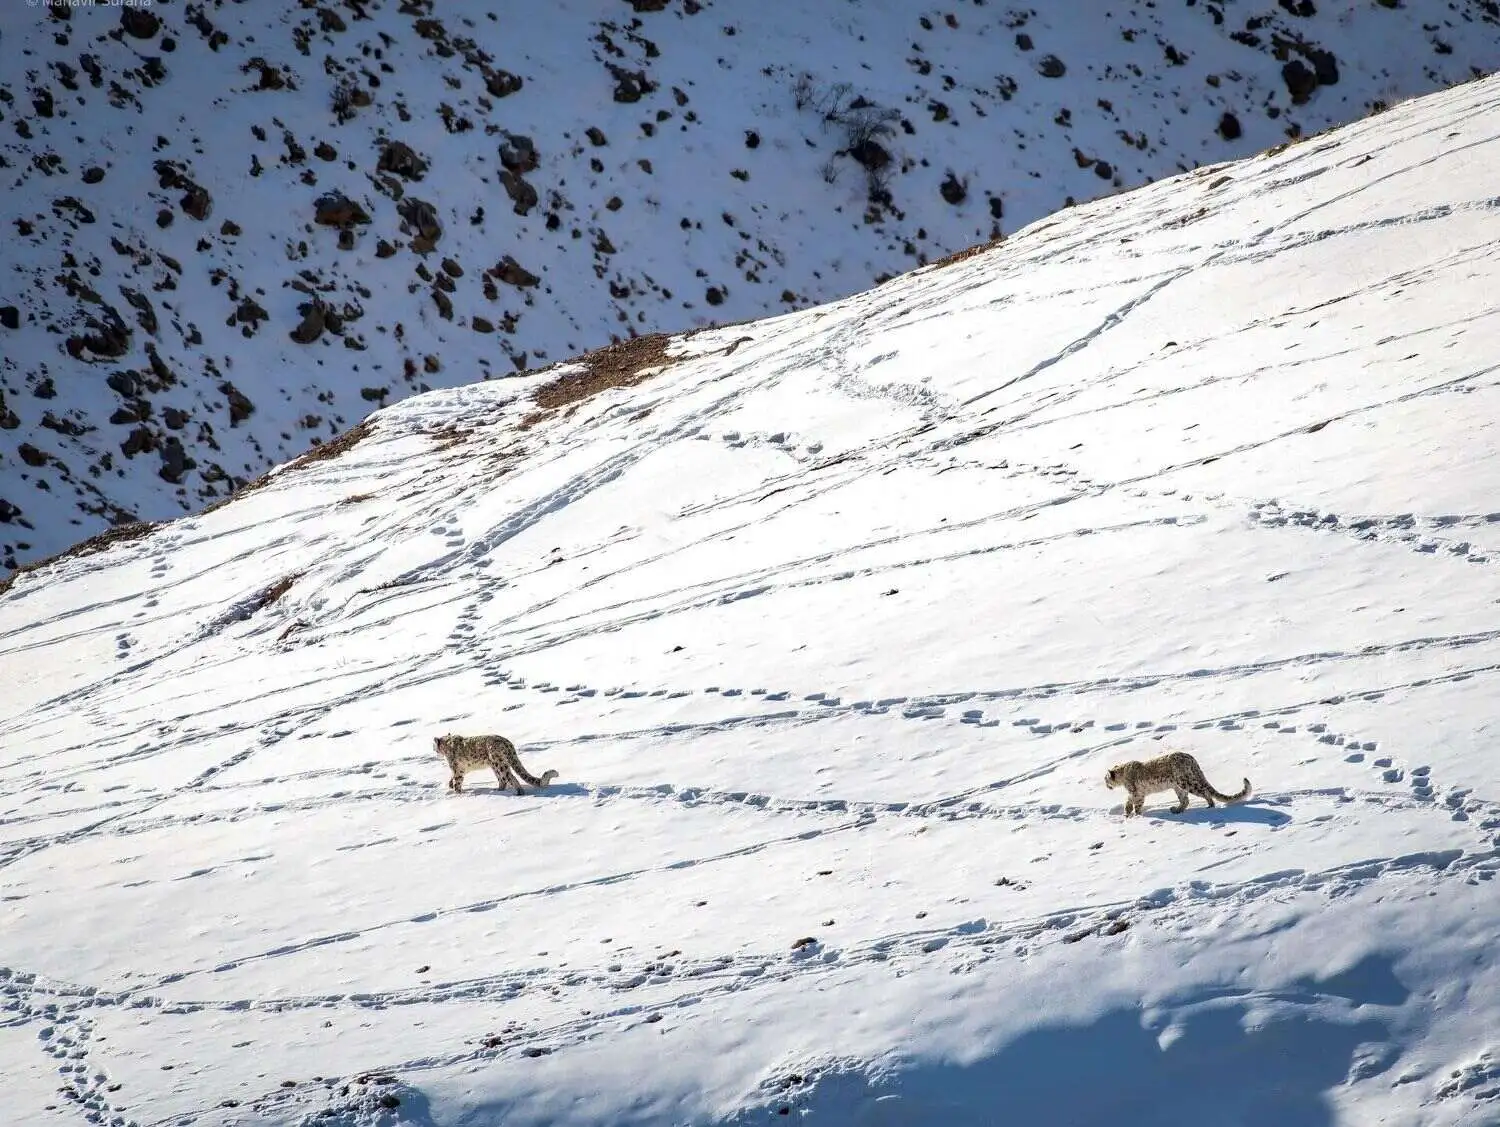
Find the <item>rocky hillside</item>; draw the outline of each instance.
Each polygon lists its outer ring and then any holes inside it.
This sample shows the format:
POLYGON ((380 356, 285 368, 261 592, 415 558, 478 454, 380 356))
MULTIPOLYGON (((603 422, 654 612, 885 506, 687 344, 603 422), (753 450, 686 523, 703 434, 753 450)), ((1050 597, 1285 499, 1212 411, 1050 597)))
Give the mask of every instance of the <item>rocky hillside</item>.
POLYGON ((619 0, 498 14, 493 5, 405 0, 309 0, 288 4, 158 2, 128 6, 0 8, 0 219, 0 564, 9 569, 120 523, 189 512, 409 393, 532 369, 629 335, 748 318, 824 301, 1014 228, 1066 204, 1275 145, 1492 69, 1500 58, 1500 8, 1493 0, 1114 4, 1074 0, 1029 8, 980 0, 919 11, 895 1, 779 9, 774 19, 710 0, 619 0))

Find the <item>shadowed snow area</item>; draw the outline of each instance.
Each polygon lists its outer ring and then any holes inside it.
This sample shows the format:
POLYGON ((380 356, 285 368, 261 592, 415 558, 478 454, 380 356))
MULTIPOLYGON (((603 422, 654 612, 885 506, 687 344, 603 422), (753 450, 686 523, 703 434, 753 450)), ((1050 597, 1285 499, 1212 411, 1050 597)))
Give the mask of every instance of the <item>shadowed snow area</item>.
POLYGON ((1493 747, 1500 659, 1500 310, 1500 82, 1482 80, 1332 133, 1052 216, 996 248, 819 308, 413 398, 384 410, 330 456, 287 468, 222 507, 20 575, 0 598, 0 1068, 12 1121, 373 1127, 811 1123, 828 1125, 1493 1123, 1500 1114, 1499 772, 1493 747), (1170 814, 1170 792, 1127 821, 1106 767, 1188 749, 1220 790, 1256 789, 1245 804, 1170 814), (529 770, 561 777, 519 797, 477 772, 455 797, 431 741, 445 731, 508 734, 529 770))

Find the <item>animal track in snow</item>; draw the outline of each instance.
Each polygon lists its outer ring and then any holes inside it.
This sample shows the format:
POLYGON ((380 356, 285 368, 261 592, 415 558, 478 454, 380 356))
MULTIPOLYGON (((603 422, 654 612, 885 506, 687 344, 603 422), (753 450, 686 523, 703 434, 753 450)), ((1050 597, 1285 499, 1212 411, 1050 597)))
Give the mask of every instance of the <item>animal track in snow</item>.
MULTIPOLYGON (((529 1029, 514 1027, 444 1055, 384 1063, 366 1070, 367 1075, 407 1076, 433 1069, 501 1058, 564 1052, 609 1030, 650 1023, 719 995, 753 990, 768 983, 802 982, 858 964, 884 964, 898 977, 915 965, 934 965, 960 975, 995 959, 1027 960, 1047 946, 1082 942, 1127 942, 1139 927, 1174 927, 1176 918, 1200 912, 1204 901, 1218 904, 1229 914, 1256 900, 1308 894, 1339 898, 1378 880, 1417 870, 1437 879, 1491 878, 1500 865, 1500 852, 1471 853, 1449 850, 1366 860, 1318 871, 1286 870, 1220 884, 1197 879, 1120 901, 1064 907, 996 924, 981 916, 945 926, 884 934, 850 943, 800 939, 781 950, 698 956, 663 950, 649 956, 622 949, 621 957, 589 968, 541 967, 452 982, 357 993, 241 999, 162 1000, 142 991, 103 998, 104 1004, 166 1009, 176 1013, 355 1008, 377 1010, 416 1003, 441 1004, 507 999, 521 992, 541 990, 561 1000, 589 987, 620 998, 616 1005, 592 1004, 584 1015, 529 1029)), ((1462 1072, 1467 1085, 1452 1093, 1488 1092, 1494 1081, 1488 1055, 1462 1072)))
POLYGON ((1434 1097, 1439 1100, 1450 1100, 1462 1097, 1478 1102, 1488 1102, 1500 1099, 1500 1051, 1488 1046, 1469 1062, 1451 1071, 1434 1089, 1434 1097))
POLYGON ((1449 530, 1490 529, 1500 538, 1500 512, 1475 515, 1448 515, 1420 518, 1411 513, 1347 518, 1314 509, 1283 509, 1277 500, 1255 501, 1249 515, 1251 521, 1268 528, 1291 526, 1347 535, 1360 540, 1402 544, 1419 554, 1441 554, 1477 564, 1494 562, 1495 550, 1477 548, 1470 540, 1457 538, 1449 530))
POLYGON ((4 1014, 3 1025, 37 1025, 36 1038, 41 1051, 54 1059, 60 1080, 58 1107, 75 1106, 87 1122, 122 1127, 138 1127, 137 1121, 118 1112, 108 1096, 121 1086, 111 1082, 108 1071, 91 1062, 92 1022, 82 1013, 93 1006, 110 1004, 110 998, 90 988, 52 984, 31 974, 0 966, 0 1014, 4 1014))

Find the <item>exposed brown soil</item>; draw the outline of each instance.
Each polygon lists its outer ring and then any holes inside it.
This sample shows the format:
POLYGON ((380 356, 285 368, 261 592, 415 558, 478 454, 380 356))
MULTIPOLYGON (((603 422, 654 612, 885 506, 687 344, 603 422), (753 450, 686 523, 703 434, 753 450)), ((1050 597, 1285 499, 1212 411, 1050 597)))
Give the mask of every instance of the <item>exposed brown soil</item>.
MULTIPOLYGON (((672 338, 665 333, 654 333, 617 342, 580 357, 577 362, 584 366, 584 371, 563 375, 538 388, 532 398, 539 409, 546 411, 583 401, 609 388, 634 386, 649 377, 647 370, 670 362, 666 355, 666 347, 672 338)), ((539 420, 534 416, 529 416, 520 424, 524 430, 539 420)))

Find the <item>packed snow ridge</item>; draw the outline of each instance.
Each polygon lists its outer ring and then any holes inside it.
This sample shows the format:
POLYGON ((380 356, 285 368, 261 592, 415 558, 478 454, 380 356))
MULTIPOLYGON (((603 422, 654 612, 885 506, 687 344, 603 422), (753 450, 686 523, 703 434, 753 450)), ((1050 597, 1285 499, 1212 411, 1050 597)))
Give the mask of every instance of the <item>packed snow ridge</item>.
POLYGON ((735 327, 627 342, 578 364, 411 397, 222 506, 18 574, 0 599, 0 1067, 9 1122, 270 1125, 1045 1124, 1482 1124, 1500 1116, 1500 770, 1492 746, 1500 713, 1499 288, 1500 81, 1484 79, 1244 162, 1218 165, 1055 215, 992 247, 835 303, 735 327), (1159 795, 1128 820, 1105 770, 1175 748, 1190 751, 1221 790, 1254 783, 1249 801, 1173 814, 1159 795), (456 796, 432 742, 443 733, 507 735, 546 787, 518 796, 477 776, 456 796))
POLYGON ((0 570, 7 572, 116 526, 195 513, 271 468, 414 392, 536 369, 630 336, 730 323, 824 303, 1100 195, 1268 148, 1493 70, 1500 59, 1500 7, 1493 0, 1177 2, 913 5, 887 0, 766 8, 693 0, 524 5, 411 0, 0 5, 0 570))

